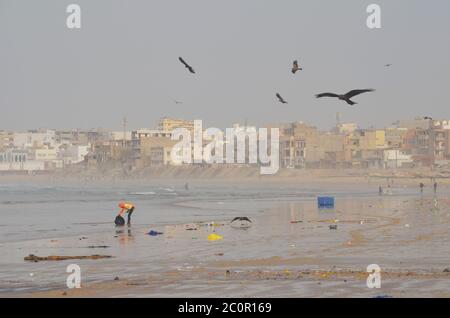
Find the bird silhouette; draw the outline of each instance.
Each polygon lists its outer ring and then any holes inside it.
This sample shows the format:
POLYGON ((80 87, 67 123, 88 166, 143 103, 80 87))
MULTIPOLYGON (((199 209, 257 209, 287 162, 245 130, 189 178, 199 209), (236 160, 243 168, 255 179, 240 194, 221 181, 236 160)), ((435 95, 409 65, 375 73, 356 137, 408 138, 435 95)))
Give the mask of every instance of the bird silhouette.
POLYGON ((247 221, 251 223, 253 222, 247 217, 235 217, 230 223, 234 222, 235 221, 247 221))
POLYGON ((303 70, 300 66, 299 68, 298 62, 296 59, 293 63, 292 72, 294 75, 297 71, 301 70, 299 71, 303 70))
POLYGON ((277 97, 280 103, 286 104, 289 103, 285 100, 283 98, 279 93, 276 93, 276 97, 277 97))
POLYGON ((195 72, 192 66, 191 66, 181 57, 179 57, 179 61, 188 69, 190 73, 195 74, 195 72))
POLYGON ((368 92, 372 92, 376 90, 372 89, 356 89, 358 90, 353 90, 348 92, 348 93, 342 95, 333 93, 324 93, 318 94, 317 93, 316 98, 329 97, 334 97, 347 102, 349 105, 353 105, 358 104, 352 101, 351 102, 351 98, 360 94, 368 92))

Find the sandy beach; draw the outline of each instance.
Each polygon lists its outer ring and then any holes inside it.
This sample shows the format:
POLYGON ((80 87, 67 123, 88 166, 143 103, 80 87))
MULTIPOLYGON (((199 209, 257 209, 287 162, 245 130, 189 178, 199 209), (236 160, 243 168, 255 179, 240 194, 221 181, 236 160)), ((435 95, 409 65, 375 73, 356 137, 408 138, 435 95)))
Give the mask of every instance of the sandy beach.
POLYGON ((19 210, 25 215, 5 217, 0 244, 0 295, 4 297, 336 297, 449 297, 450 265, 450 252, 447 246, 450 240, 450 203, 448 186, 443 182, 435 196, 429 185, 422 196, 418 191, 416 179, 395 180, 389 193, 378 196, 378 184, 385 186, 385 179, 360 177, 328 178, 312 177, 284 182, 244 179, 239 182, 191 180, 189 190, 184 189, 180 180, 153 181, 131 180, 119 185, 85 184, 38 181, 26 191, 38 191, 41 202, 30 203, 16 198, 24 191, 10 180, 0 182, 4 188, 10 187, 10 200, 2 196, 0 208, 2 215, 19 210), (112 222, 117 203, 123 196, 131 200, 138 206, 131 227, 116 228, 112 222), (59 255, 64 256, 105 254, 113 257, 106 259, 27 262, 23 259, 30 254, 41 256, 59 255), (82 284, 81 289, 68 289, 66 267, 74 263, 80 265, 82 284), (381 289, 369 289, 366 284, 369 264, 377 264, 381 269, 381 289), (317 195, 330 195, 336 198, 335 209, 321 210, 317 207, 317 195), (250 228, 242 229, 229 226, 234 216, 248 216, 253 221, 250 228), (29 207, 36 204, 36 211, 44 211, 46 206, 50 212, 41 213, 55 224, 35 226, 37 217, 29 207), (213 233, 223 236, 221 240, 209 241, 207 236, 213 233), (164 233, 157 236, 147 235, 150 230, 164 233), (47 201, 42 198, 42 191, 46 193, 47 201), (42 190, 43 182, 50 189, 42 190), (337 229, 330 229, 330 225, 337 225, 337 229))

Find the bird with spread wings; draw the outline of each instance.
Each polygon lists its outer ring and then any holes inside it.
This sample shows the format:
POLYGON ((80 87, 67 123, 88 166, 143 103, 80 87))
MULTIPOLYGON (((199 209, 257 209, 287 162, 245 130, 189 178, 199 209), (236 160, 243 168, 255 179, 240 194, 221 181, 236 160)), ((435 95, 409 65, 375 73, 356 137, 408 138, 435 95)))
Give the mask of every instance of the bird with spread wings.
POLYGON ((278 98, 279 102, 283 104, 287 104, 288 102, 285 100, 283 98, 279 93, 276 93, 276 97, 278 98))
POLYGON ((195 71, 192 66, 191 66, 181 57, 179 57, 179 61, 188 69, 190 73, 195 74, 195 71))
POLYGON ((317 93, 316 98, 328 97, 332 97, 337 98, 340 100, 346 101, 349 105, 353 105, 358 104, 351 100, 352 97, 368 92, 372 92, 376 90, 372 89, 355 89, 357 90, 352 90, 345 94, 325 93, 318 94, 317 93))

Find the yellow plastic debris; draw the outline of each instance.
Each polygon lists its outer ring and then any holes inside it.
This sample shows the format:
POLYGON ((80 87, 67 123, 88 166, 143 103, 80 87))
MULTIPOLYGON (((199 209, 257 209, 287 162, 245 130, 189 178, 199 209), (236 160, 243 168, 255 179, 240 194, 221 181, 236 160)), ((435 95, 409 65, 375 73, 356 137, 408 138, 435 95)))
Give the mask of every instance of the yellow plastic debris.
POLYGON ((222 240, 223 238, 223 236, 218 235, 214 233, 212 235, 211 233, 208 237, 208 240, 211 241, 222 240))

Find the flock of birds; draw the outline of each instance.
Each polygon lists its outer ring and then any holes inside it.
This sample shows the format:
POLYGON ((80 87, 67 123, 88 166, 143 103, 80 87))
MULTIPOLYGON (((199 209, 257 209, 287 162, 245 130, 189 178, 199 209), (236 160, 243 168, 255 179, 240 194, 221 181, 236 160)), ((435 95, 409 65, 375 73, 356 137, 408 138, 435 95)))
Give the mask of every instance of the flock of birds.
MULTIPOLYGON (((358 104, 350 99, 356 96, 364 93, 376 91, 373 89, 355 89, 343 94, 329 93, 329 92, 317 94, 315 98, 320 98, 327 97, 336 98, 340 100, 344 101, 351 106, 358 104)), ((297 60, 293 61, 291 72, 295 75, 298 71, 302 71, 303 69, 299 64, 297 60)), ((190 65, 181 57, 179 57, 179 61, 186 67, 191 74, 196 74, 194 68, 190 65)), ((275 94, 279 102, 283 104, 288 104, 288 102, 278 93, 275 94)), ((386 64, 385 67, 390 67, 392 64, 386 64)), ((175 101, 176 104, 180 104, 182 102, 175 101)))

